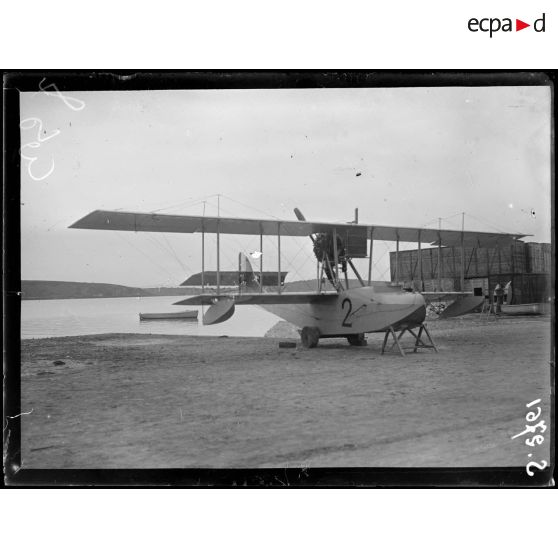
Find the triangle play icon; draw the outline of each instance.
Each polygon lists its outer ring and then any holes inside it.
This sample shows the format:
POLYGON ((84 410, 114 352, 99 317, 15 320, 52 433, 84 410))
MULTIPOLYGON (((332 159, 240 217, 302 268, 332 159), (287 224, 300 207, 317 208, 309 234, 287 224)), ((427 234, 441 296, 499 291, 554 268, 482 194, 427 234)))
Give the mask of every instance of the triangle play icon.
POLYGON ((531 25, 522 21, 523 20, 516 19, 516 31, 519 31, 526 28, 530 26, 531 25))

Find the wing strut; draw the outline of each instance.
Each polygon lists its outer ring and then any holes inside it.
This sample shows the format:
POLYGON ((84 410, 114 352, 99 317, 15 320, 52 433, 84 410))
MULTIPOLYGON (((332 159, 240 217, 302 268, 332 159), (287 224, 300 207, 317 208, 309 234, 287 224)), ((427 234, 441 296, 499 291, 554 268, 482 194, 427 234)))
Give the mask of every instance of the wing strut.
MULTIPOLYGON (((347 259, 347 260, 355 275, 359 281, 362 287, 363 286, 364 288, 365 284, 363 280, 358 271, 354 265, 351 259, 347 259)), ((348 287, 348 282, 347 284, 347 289, 348 287)))
POLYGON ((339 264, 338 255, 338 250, 337 235, 336 228, 334 228, 333 231, 333 243, 334 255, 335 273, 334 275, 337 289, 339 290, 340 283, 339 276, 339 267, 338 262, 339 264))
POLYGON ((217 252, 216 258, 217 270, 217 276, 216 281, 217 295, 221 294, 220 293, 220 222, 218 219, 217 225, 216 240, 217 246, 216 244, 217 252))
POLYGON ((399 234, 397 231, 396 236, 397 234, 396 245, 396 250, 395 269, 395 284, 399 286, 399 234))
POLYGON ((202 266, 201 275, 202 288, 201 290, 203 294, 205 290, 205 234, 204 227, 202 224, 201 245, 202 252, 201 257, 201 268, 202 266))
POLYGON ((462 221, 461 242, 460 246, 461 256, 461 272, 460 276, 461 290, 464 291, 465 289, 465 264, 464 241, 464 225, 465 213, 462 213, 462 221))
POLYGON ((419 231, 418 236, 418 253, 419 275, 419 279, 420 291, 424 290, 423 276, 422 259, 421 238, 421 231, 419 231))
MULTIPOLYGON (((442 291, 441 282, 441 267, 442 263, 441 256, 441 235, 439 232, 438 239, 438 247, 437 256, 438 258, 437 273, 438 291, 442 291)), ((439 220, 439 226, 441 229, 441 217, 439 220)))
POLYGON ((371 286, 372 270, 373 258, 373 254, 374 232, 374 227, 372 227, 370 231, 370 240, 369 257, 368 278, 368 286, 371 286))
POLYGON ((280 230, 281 224, 279 221, 277 224, 278 252, 278 269, 277 282, 278 294, 281 294, 281 232, 280 230))
POLYGON ((260 245, 259 270, 260 272, 259 277, 259 289, 260 293, 263 292, 263 236, 260 232, 260 245))

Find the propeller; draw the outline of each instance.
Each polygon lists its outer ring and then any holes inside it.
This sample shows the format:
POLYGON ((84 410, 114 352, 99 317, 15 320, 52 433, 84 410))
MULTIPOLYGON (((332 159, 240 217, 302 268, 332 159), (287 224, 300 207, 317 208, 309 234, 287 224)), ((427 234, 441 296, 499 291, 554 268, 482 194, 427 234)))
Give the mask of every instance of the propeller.
MULTIPOLYGON (((321 262, 327 261, 327 265, 324 265, 324 269, 327 277, 331 283, 335 286, 332 272, 329 261, 326 257, 324 261, 324 252, 327 252, 327 244, 331 241, 327 233, 320 233, 316 235, 309 235, 309 237, 313 243, 314 253, 318 261, 321 262)), ((294 207, 294 213, 299 221, 307 221, 300 209, 294 207)))
MULTIPOLYGON (((306 219, 303 214, 298 208, 294 208, 294 212, 296 216, 299 221, 306 221, 306 219)), ((315 240, 314 235, 310 234, 309 237, 315 245, 315 240)))

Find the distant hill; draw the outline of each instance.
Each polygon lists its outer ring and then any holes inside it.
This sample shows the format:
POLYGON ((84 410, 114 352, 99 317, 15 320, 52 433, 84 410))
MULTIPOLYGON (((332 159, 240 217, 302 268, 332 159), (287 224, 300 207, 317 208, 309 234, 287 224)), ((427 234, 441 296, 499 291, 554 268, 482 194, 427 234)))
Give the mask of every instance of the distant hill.
POLYGON ((150 287, 141 289, 147 294, 144 296, 177 296, 198 294, 201 293, 201 288, 189 287, 150 287))
MULTIPOLYGON (((59 281, 29 280, 21 280, 22 299, 58 299, 91 298, 145 297, 158 296, 188 296, 202 293, 200 287, 161 287, 139 288, 113 284, 59 281)), ((316 279, 304 281, 297 281, 285 283, 283 292, 314 292, 316 288, 316 279)), ((233 294, 237 293, 237 288, 225 287, 220 291, 224 294, 228 292, 233 294)), ((358 280, 350 280, 350 288, 359 286, 358 280)), ((374 281, 375 286, 390 285, 387 283, 374 281)), ((273 287, 266 287, 266 291, 274 292, 273 287)), ((215 292, 215 288, 206 290, 206 292, 215 292)), ((332 286, 328 284, 326 290, 332 290, 332 286)))
POLYGON ((152 296, 142 289, 112 284, 57 281, 29 280, 21 280, 22 299, 53 299, 86 298, 125 297, 152 296))

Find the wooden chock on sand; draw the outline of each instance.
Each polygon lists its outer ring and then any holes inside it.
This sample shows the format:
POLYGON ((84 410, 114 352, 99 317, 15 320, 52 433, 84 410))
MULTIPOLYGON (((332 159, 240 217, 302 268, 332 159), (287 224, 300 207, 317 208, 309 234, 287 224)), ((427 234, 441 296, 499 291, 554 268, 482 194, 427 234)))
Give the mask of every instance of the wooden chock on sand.
POLYGON ((396 346, 400 352, 401 356, 405 356, 406 352, 411 352, 416 353, 420 349, 432 349, 437 353, 438 351, 429 333, 425 324, 424 323, 419 326, 419 331, 417 335, 413 330, 415 328, 403 326, 397 336, 395 329, 392 327, 386 330, 381 353, 383 354, 392 350, 396 346), (413 347, 405 349, 401 344, 400 341, 402 337, 407 331, 416 339, 413 347), (385 349, 390 335, 392 335, 393 341, 389 348, 385 349), (423 339, 423 334, 425 334, 428 339, 428 344, 423 339))

